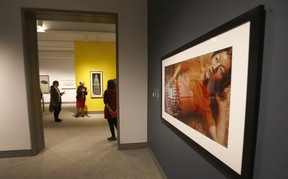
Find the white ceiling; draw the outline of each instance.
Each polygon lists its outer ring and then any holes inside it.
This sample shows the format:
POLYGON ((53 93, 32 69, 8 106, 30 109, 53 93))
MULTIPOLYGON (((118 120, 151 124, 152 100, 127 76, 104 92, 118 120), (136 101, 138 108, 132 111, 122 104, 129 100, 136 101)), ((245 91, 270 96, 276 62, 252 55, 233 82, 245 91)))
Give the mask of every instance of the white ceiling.
MULTIPOLYGON (((38 32, 38 48, 39 52, 52 51, 74 51, 74 41, 105 42, 116 42, 116 25, 114 24, 95 23, 79 22, 75 22, 53 21, 42 21, 42 26, 46 29, 45 32, 38 32)), ((41 24, 41 21, 37 21, 37 24, 41 24)))

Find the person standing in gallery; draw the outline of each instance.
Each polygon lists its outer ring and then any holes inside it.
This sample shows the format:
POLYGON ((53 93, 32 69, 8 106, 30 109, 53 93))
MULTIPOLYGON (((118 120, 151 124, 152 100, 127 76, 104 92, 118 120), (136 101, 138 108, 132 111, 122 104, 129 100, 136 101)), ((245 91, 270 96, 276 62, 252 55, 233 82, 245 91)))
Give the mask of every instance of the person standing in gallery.
POLYGON ((76 102, 77 114, 75 116, 76 118, 80 116, 80 114, 83 118, 84 116, 84 112, 85 106, 86 96, 88 93, 88 89, 83 85, 85 85, 84 81, 80 81, 79 85, 76 92, 77 93, 76 98, 76 102))
POLYGON ((50 88, 50 104, 49 108, 50 112, 53 112, 54 110, 54 121, 56 122, 60 122, 63 120, 59 118, 59 113, 60 115, 62 100, 61 102, 61 97, 64 93, 65 95, 65 90, 64 92, 60 92, 59 87, 58 89, 59 85, 59 83, 57 80, 53 81, 53 85, 50 88))
POLYGON ((116 139, 114 127, 117 129, 117 104, 116 89, 116 85, 115 80, 111 79, 112 80, 108 80, 107 84, 107 88, 104 93, 104 97, 103 100, 105 105, 104 112, 104 118, 107 119, 109 126, 111 134, 111 137, 110 137, 106 139, 110 141, 114 141, 118 139, 116 139))

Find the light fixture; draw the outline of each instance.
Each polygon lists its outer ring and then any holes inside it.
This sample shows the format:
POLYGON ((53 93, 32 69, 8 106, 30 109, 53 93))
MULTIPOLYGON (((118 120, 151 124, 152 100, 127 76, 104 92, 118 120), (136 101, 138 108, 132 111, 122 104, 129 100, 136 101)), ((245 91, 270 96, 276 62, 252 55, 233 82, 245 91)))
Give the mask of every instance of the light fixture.
POLYGON ((37 20, 37 32, 45 32, 45 28, 46 29, 43 24, 43 21, 41 20, 37 20))

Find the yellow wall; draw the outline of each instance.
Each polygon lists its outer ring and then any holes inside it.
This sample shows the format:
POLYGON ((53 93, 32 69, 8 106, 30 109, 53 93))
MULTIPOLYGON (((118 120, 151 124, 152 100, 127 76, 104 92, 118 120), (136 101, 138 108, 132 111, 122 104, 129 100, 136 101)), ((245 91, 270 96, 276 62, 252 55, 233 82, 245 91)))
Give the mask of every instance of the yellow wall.
POLYGON ((76 86, 78 86, 80 81, 84 81, 86 86, 89 91, 86 97, 86 102, 87 110, 91 112, 92 111, 103 111, 104 108, 103 97, 99 98, 92 98, 90 93, 91 89, 90 84, 90 71, 101 71, 103 76, 103 84, 102 88, 103 94, 107 86, 107 80, 116 78, 116 46, 114 42, 75 42, 74 46, 75 50, 75 72, 76 86))

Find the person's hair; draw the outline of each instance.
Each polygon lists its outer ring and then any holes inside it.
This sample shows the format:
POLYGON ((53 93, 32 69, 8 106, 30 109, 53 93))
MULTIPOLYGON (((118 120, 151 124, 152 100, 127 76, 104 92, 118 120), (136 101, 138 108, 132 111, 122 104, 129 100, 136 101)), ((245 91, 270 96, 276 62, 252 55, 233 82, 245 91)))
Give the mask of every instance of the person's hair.
POLYGON ((81 85, 85 83, 84 81, 80 81, 79 84, 81 85))
POLYGON ((114 80, 113 79, 109 79, 111 80, 108 80, 107 84, 107 88, 110 89, 116 89, 116 85, 114 80))
POLYGON ((53 82, 53 86, 57 84, 58 84, 60 83, 56 80, 54 81, 53 82))
MULTIPOLYGON (((223 92, 225 88, 231 84, 231 77, 232 65, 231 67, 229 73, 226 74, 228 75, 223 76, 223 78, 220 83, 217 87, 217 92, 218 90, 221 94, 223 92)), ((226 52, 230 59, 232 61, 232 47, 228 47, 220 50, 218 50, 214 52, 213 53, 211 58, 217 54, 222 52, 226 52)), ((232 63, 231 61, 231 65, 232 63)))
POLYGON ((232 47, 226 47, 228 48, 221 49, 216 51, 212 53, 212 57, 210 58, 212 58, 217 54, 222 52, 226 52, 232 61, 232 47))

